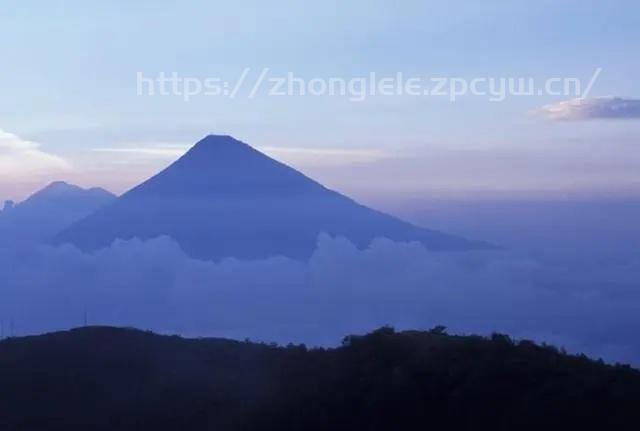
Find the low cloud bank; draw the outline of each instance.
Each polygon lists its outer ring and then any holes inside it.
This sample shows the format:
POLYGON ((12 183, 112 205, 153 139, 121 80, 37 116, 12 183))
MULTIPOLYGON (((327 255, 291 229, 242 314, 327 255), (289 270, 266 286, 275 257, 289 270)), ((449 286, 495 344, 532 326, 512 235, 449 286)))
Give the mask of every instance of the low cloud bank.
POLYGON ((597 97, 593 98, 578 98, 544 106, 535 112, 536 113, 551 120, 579 120, 602 119, 623 119, 640 118, 640 100, 636 99, 625 99, 617 97, 597 97))
POLYGON ((640 343, 636 340, 640 322, 640 292, 636 283, 640 262, 613 270, 603 283, 583 289, 572 287, 570 281, 555 284, 544 282, 554 274, 530 260, 503 252, 433 253, 414 243, 397 243, 383 239, 375 240, 367 250, 359 250, 347 240, 323 235, 319 238, 317 250, 307 264, 280 257, 254 261, 229 259, 216 263, 190 259, 172 239, 118 241, 109 248, 88 255, 71 246, 0 250, 1 319, 6 336, 12 327, 16 336, 83 325, 85 310, 90 324, 133 326, 168 333, 178 333, 193 336, 220 336, 282 342, 302 342, 318 345, 336 345, 345 334, 362 332, 389 323, 399 328, 428 328, 438 324, 446 325, 454 332, 488 333, 498 331, 562 345, 573 351, 580 351, 608 359, 640 364, 640 343))

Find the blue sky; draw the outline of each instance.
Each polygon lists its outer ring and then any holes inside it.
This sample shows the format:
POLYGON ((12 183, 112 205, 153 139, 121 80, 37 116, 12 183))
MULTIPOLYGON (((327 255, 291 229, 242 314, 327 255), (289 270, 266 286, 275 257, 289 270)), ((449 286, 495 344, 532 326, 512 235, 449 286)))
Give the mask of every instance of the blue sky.
POLYGON ((2 56, 0 95, 0 198, 19 199, 51 179, 67 179, 85 186, 100 185, 120 193, 165 165, 206 133, 228 133, 279 157, 329 185, 357 196, 474 198, 493 197, 635 197, 640 186, 640 119, 582 118, 577 121, 553 121, 530 113, 540 107, 565 101, 569 97, 549 96, 511 97, 502 102, 490 102, 483 97, 465 96, 454 102, 440 97, 379 96, 359 102, 333 97, 196 97, 186 103, 181 97, 136 95, 136 73, 152 76, 160 72, 175 72, 187 77, 218 77, 232 81, 247 67, 253 79, 266 66, 274 76, 290 72, 307 79, 402 74, 419 77, 532 77, 539 81, 552 77, 578 77, 587 82, 597 68, 603 69, 589 96, 613 96, 633 101, 639 98, 640 4, 634 1, 540 1, 428 1, 276 2, 238 1, 233 3, 144 1, 124 2, 4 1, 0 7, 0 52, 2 56))

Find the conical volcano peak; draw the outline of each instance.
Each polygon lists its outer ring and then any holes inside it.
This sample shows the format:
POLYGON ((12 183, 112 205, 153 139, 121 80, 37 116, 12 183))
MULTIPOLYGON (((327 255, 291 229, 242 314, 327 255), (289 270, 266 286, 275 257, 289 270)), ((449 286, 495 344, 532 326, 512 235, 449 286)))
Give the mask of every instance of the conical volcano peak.
POLYGON ((202 145, 214 145, 233 144, 237 144, 248 145, 238 140, 233 137, 229 135, 225 135, 209 134, 196 143, 194 146, 195 147, 202 145))
POLYGON ((195 144, 180 158, 176 164, 178 166, 188 165, 193 167, 198 166, 200 167, 207 166, 211 167, 211 164, 215 164, 219 167, 230 163, 234 164, 243 165, 247 163, 250 159, 254 159, 259 155, 266 157, 249 145, 228 135, 215 135, 211 134, 206 136, 195 144))
MULTIPOLYGON (((209 135, 199 141, 177 161, 155 176, 135 188, 136 193, 151 194, 158 196, 170 193, 184 197, 197 195, 201 201, 207 202, 219 195, 228 196, 235 193, 254 196, 266 193, 270 194, 322 188, 318 184, 291 168, 269 157, 247 144, 227 135, 209 135)), ((125 195, 130 198, 131 192, 125 195)))
POLYGON ((209 135, 198 142, 180 159, 153 177, 129 191, 112 203, 60 233, 54 242, 61 243, 69 242, 85 250, 94 250, 109 246, 116 239, 170 237, 177 241, 185 252, 192 257, 217 260, 225 257, 261 258, 279 255, 305 259, 311 256, 316 248, 318 235, 322 233, 345 237, 361 248, 367 247, 374 238, 383 237, 396 241, 420 241, 428 248, 449 250, 482 248, 486 246, 418 227, 361 205, 346 197, 325 187, 292 168, 229 136, 223 135, 209 135))
POLYGON ((217 135, 211 134, 206 136, 195 144, 189 151, 187 154, 196 153, 221 151, 227 149, 247 149, 252 148, 247 144, 228 135, 217 135))

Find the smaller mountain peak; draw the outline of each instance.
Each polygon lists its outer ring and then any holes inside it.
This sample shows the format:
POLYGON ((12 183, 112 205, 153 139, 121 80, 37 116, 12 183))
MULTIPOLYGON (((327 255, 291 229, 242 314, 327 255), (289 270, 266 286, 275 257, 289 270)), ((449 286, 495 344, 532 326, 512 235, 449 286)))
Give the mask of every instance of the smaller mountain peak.
POLYGON ((72 193, 97 194, 115 196, 110 192, 100 187, 85 188, 69 183, 65 181, 54 181, 39 191, 38 194, 47 195, 51 196, 54 195, 60 195, 72 193))
POLYGON ((72 188, 77 187, 65 181, 59 180, 58 181, 54 181, 49 184, 46 188, 72 188))
POLYGON ((41 199, 55 199, 73 197, 86 194, 87 190, 64 181, 54 181, 42 189, 36 192, 27 199, 27 201, 41 199))
POLYGON ((75 191, 80 189, 80 187, 71 184, 64 181, 54 181, 42 189, 41 192, 48 193, 58 193, 70 191, 75 191))

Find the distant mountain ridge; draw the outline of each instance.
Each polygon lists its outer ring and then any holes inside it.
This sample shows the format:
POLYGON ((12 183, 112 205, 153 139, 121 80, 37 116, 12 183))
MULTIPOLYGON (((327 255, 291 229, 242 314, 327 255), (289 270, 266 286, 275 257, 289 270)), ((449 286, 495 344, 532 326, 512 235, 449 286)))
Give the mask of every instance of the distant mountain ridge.
POLYGON ((101 188, 94 188, 86 189, 61 181, 56 181, 36 192, 20 203, 5 203, 4 210, 0 212, 0 237, 8 241, 29 241, 38 242, 51 240, 58 232, 116 199, 115 195, 101 188))
POLYGON ((278 255, 304 259, 313 253, 319 233, 346 237, 360 247, 366 247, 375 237, 384 237, 397 241, 418 241, 433 250, 464 250, 491 247, 485 243, 471 241, 418 227, 361 205, 347 197, 328 189, 292 168, 269 157, 230 136, 210 135, 200 141, 182 157, 164 170, 126 193, 118 199, 60 233, 55 239, 55 243, 71 243, 85 250, 94 250, 108 246, 116 239, 151 238, 165 235, 174 238, 188 254, 194 257, 214 260, 226 257, 261 258, 278 255))

